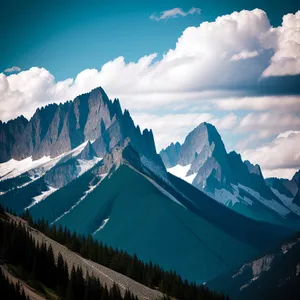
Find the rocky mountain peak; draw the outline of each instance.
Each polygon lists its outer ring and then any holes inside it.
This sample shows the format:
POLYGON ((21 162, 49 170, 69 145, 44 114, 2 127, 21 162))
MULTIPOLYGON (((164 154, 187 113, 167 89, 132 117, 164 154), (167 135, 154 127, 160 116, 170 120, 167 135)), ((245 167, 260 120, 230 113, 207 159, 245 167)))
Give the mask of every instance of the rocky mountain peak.
POLYGON ((12 157, 13 149, 13 145, 19 140, 23 133, 28 123, 28 120, 22 115, 15 119, 9 121, 5 123, 6 122, 1 122, 0 125, 0 163, 8 160, 12 157))
MULTIPOLYGON (((132 145, 143 155, 149 158, 155 159, 157 155, 152 131, 146 130, 141 133, 140 128, 135 126, 128 110, 123 113, 118 99, 111 101, 100 86, 90 92, 76 97, 73 101, 69 101, 62 104, 51 104, 38 109, 28 123, 22 119, 17 119, 9 123, 20 129, 11 131, 6 125, 0 124, 0 161, 4 162, 12 158, 20 160, 30 156, 35 160, 45 156, 55 157, 76 147, 88 140, 95 141, 92 147, 94 152, 102 156, 120 142, 129 137, 132 145), (17 120, 21 120, 22 126, 16 126, 21 122, 17 120)), ((92 151, 90 145, 88 151, 92 151)))
POLYGON ((165 165, 167 169, 168 168, 175 166, 177 164, 179 152, 180 152, 181 146, 179 142, 176 142, 174 145, 173 141, 167 148, 160 151, 160 155, 165 165))
POLYGON ((199 156, 203 152, 226 152, 224 145, 219 134, 214 126, 208 123, 202 123, 188 134, 184 142, 181 147, 181 149, 179 154, 178 163, 183 166, 190 164, 194 161, 195 157, 199 156))
POLYGON ((91 160, 92 159, 96 156, 97 156, 96 152, 94 150, 90 141, 89 140, 87 144, 81 152, 77 157, 78 158, 87 160, 91 160))
POLYGON ((213 156, 218 160, 224 160, 224 154, 226 157, 226 150, 220 135, 215 127, 211 124, 205 122, 202 123, 189 133, 185 139, 183 144, 177 143, 171 143, 167 148, 162 150, 160 154, 164 162, 167 167, 172 167, 178 164, 184 166, 192 164, 193 166, 193 172, 197 172, 199 168, 208 158, 213 156))
POLYGON ((255 174, 259 176, 262 176, 262 174, 260 166, 257 164, 253 165, 250 161, 246 160, 244 162, 248 169, 251 174, 255 174))

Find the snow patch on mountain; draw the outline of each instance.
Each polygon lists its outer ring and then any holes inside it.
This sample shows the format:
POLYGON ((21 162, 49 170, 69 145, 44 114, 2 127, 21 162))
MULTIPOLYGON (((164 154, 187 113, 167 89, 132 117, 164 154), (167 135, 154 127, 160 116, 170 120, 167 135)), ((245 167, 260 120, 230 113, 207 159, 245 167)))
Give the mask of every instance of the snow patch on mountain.
POLYGON ((52 161, 51 160, 50 156, 45 156, 40 159, 36 160, 32 160, 32 157, 28 157, 20 161, 18 161, 14 159, 12 159, 6 162, 0 164, 0 173, 1 181, 5 179, 12 178, 17 176, 32 169, 40 166, 50 161, 52 161))
MULTIPOLYGON (((281 197, 281 198, 275 193, 274 193, 282 202, 282 204, 277 201, 273 199, 267 199, 263 197, 257 192, 252 189, 241 184, 238 184, 238 186, 231 184, 232 188, 232 192, 224 188, 220 189, 216 189, 213 193, 205 193, 209 196, 220 203, 227 206, 233 206, 238 203, 242 202, 244 205, 249 206, 253 204, 252 200, 245 196, 242 197, 239 192, 239 189, 243 189, 249 194, 256 199, 261 203, 267 207, 273 210, 282 216, 286 216, 288 214, 292 211, 299 215, 300 215, 300 208, 296 204, 292 203, 292 199, 281 197)), ((177 165, 173 167, 166 170, 167 171, 191 184, 196 175, 194 174, 187 176, 186 175, 192 165, 180 166, 182 165, 177 165)))
POLYGON ((105 219, 104 219, 101 225, 97 230, 92 233, 92 235, 94 235, 98 232, 103 229, 109 220, 109 218, 105 219))
POLYGON ((80 176, 84 173, 89 170, 96 164, 104 158, 94 157, 93 159, 89 160, 81 159, 77 159, 79 166, 78 166, 80 170, 78 176, 80 176))
POLYGON ((24 209, 25 210, 29 209, 38 203, 46 199, 46 198, 57 190, 56 188, 49 186, 48 185, 48 190, 46 191, 44 191, 39 195, 35 197, 33 197, 33 201, 34 200, 29 206, 24 209))
POLYGON ((168 169, 166 170, 175 176, 180 178, 191 184, 192 184, 193 181, 197 174, 197 173, 192 174, 188 176, 187 177, 187 173, 190 169, 191 168, 191 164, 185 165, 187 166, 182 166, 178 164, 178 165, 175 166, 168 169))
POLYGON ((233 193, 225 189, 224 188, 219 190, 217 188, 214 193, 215 194, 209 193, 207 193, 208 195, 220 203, 225 204, 223 205, 229 206, 229 205, 233 206, 237 203, 241 202, 240 200, 239 191, 237 187, 238 186, 232 185, 233 189, 233 193))
POLYGON ((273 210, 277 212, 279 215, 284 216, 285 216, 290 213, 290 210, 275 200, 274 199, 270 199, 270 200, 263 197, 257 192, 250 188, 242 185, 239 182, 238 187, 242 189, 243 189, 248 193, 255 198, 264 205, 273 210))
POLYGON ((37 160, 33 160, 31 156, 19 161, 12 159, 6 162, 0 164, 0 181, 10 178, 13 178, 31 170, 34 170, 36 177, 42 176, 46 171, 50 169, 61 159, 69 155, 72 157, 76 157, 84 148, 88 144, 88 140, 77 147, 54 158, 52 158, 49 156, 45 156, 37 160))
POLYGON ((293 198, 290 198, 282 194, 274 188, 271 187, 272 192, 276 195, 277 198, 281 200, 283 204, 293 212, 299 216, 300 216, 300 208, 297 204, 293 203, 293 198))

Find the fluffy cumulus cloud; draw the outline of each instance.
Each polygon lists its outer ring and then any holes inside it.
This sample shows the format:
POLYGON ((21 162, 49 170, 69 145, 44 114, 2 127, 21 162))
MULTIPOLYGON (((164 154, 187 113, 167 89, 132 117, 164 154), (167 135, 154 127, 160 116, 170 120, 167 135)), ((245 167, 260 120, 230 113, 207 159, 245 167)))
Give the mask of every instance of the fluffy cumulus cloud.
POLYGON ((263 170, 264 176, 275 176, 285 178, 291 178, 296 171, 300 169, 300 154, 299 150, 300 140, 300 131, 296 131, 294 132, 289 132, 281 134, 275 139, 269 143, 261 147, 259 147, 253 150, 245 150, 242 154, 243 158, 248 159, 253 162, 260 164, 263 170))
POLYGON ((191 9, 190 9, 186 12, 184 11, 180 8, 175 8, 167 10, 161 12, 159 16, 155 15, 157 14, 152 14, 150 17, 151 20, 159 21, 161 20, 165 20, 170 18, 174 18, 180 16, 184 17, 188 15, 198 14, 199 15, 201 11, 199 8, 192 7, 191 9))
MULTIPOLYGON (((275 109, 265 112, 255 113, 251 112, 240 118, 232 133, 237 135, 241 137, 235 146, 235 149, 239 151, 246 151, 246 149, 251 149, 251 151, 255 151, 259 148, 261 144, 270 142, 273 138, 277 136, 282 137, 288 132, 296 132, 300 131, 300 117, 299 113, 295 113, 280 111, 275 109)), ((253 163, 259 163, 254 161, 253 161, 253 163)))
MULTIPOLYGON (((218 17, 214 22, 203 22, 199 26, 186 28, 178 39, 175 47, 165 52, 162 58, 158 60, 156 52, 140 58, 137 62, 126 62, 123 56, 107 62, 99 69, 85 69, 75 77, 59 81, 46 69, 35 67, 17 74, 0 74, 0 119, 5 121, 22 114, 29 118, 37 107, 53 102, 61 102, 69 100, 98 86, 102 86, 111 98, 118 97, 121 101, 123 108, 128 108, 135 117, 135 121, 145 127, 153 127, 156 137, 158 148, 164 147, 170 141, 182 140, 185 135, 202 121, 209 121, 216 125, 219 130, 230 130, 233 135, 242 136, 238 145, 244 151, 255 140, 269 142, 272 137, 286 131, 300 131, 300 95, 287 95, 272 93, 273 86, 269 81, 270 96, 257 93, 266 81, 275 76, 298 75, 293 77, 299 83, 300 70, 299 65, 299 22, 300 12, 283 16, 282 26, 273 29, 265 12, 259 9, 249 11, 245 10, 218 17), (215 115, 219 110, 223 113, 215 115)), ((157 18, 167 19, 173 16, 198 13, 198 9, 194 8, 187 12, 178 9, 164 12, 157 18)))
POLYGON ((295 75, 300 73, 300 10, 295 14, 288 14, 283 17, 283 21, 281 26, 272 30, 276 37, 275 52, 271 59, 271 65, 264 71, 263 76, 274 76, 295 75))
POLYGON ((265 12, 259 9, 251 11, 241 11, 219 17, 213 22, 203 22, 197 27, 188 27, 179 38, 174 49, 168 50, 160 60, 154 60, 158 57, 156 53, 144 56, 136 62, 130 62, 126 63, 124 57, 119 57, 104 64, 100 70, 94 69, 87 69, 79 73, 75 79, 71 78, 57 82, 52 74, 42 68, 35 68, 8 76, 2 74, 0 78, 0 98, 1 104, 0 113, 1 119, 8 119, 22 113, 29 117, 36 107, 54 101, 63 101, 71 99, 98 86, 103 86, 110 96, 121 98, 126 107, 130 109, 166 106, 170 103, 177 104, 184 102, 188 105, 190 101, 198 101, 210 94, 206 99, 223 96, 230 92, 235 94, 246 93, 251 86, 256 85, 263 72, 269 67, 269 61, 278 47, 278 42, 282 32, 287 35, 286 30, 282 31, 280 28, 287 27, 292 30, 289 36, 295 36, 294 32, 299 24, 297 22, 299 13, 284 16, 283 27, 273 29, 265 12))

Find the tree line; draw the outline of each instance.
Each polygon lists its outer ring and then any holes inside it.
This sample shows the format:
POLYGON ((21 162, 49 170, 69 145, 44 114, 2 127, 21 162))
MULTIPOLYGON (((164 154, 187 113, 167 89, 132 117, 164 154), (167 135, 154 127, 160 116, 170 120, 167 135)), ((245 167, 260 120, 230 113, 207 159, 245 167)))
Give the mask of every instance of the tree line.
POLYGON ((30 300, 29 297, 26 297, 24 290, 23 288, 22 290, 19 284, 20 283, 15 284, 10 281, 5 275, 1 267, 0 269, 0 285, 1 299, 18 300, 30 300))
POLYGON ((211 291, 203 285, 198 285, 194 282, 190 282, 182 279, 180 275, 173 271, 166 271, 157 265, 150 262, 144 262, 135 255, 132 256, 122 250, 115 249, 93 239, 91 235, 87 236, 75 234, 76 232, 71 233, 66 227, 64 229, 61 225, 57 228, 55 225, 50 226, 48 222, 43 219, 34 221, 27 209, 22 216, 22 217, 28 221, 29 225, 44 233, 45 235, 84 257, 109 268, 117 272, 125 275, 144 285, 153 289, 157 289, 161 292, 177 299, 188 300, 224 300, 230 297, 211 291))
MULTIPOLYGON (((13 221, 5 220, 6 216, 2 207, 0 207, 0 257, 4 262, 17 268, 18 275, 24 280, 34 284, 40 291, 46 287, 51 290, 62 299, 71 300, 91 300, 95 299, 102 300, 108 300, 112 299, 121 300, 137 300, 139 299, 130 292, 126 291, 123 299, 119 287, 115 284, 109 289, 101 284, 98 278, 88 275, 84 278, 81 267, 72 267, 70 274, 68 272, 68 266, 60 253, 56 263, 51 245, 48 246, 44 243, 39 244, 35 240, 21 223, 17 223, 13 221)), ((13 287, 1 272, 0 284, 1 290, 1 298, 5 295, 4 299, 26 299, 23 289, 22 292, 17 286, 13 287)))

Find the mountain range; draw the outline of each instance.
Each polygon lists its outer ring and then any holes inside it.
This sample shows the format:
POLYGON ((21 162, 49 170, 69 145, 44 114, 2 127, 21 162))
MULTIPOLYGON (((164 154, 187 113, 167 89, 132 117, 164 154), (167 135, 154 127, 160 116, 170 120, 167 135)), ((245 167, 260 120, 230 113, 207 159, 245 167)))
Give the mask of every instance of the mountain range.
POLYGON ((157 154, 152 130, 142 131, 134 123, 128 111, 123 112, 118 100, 111 101, 101 87, 63 104, 53 104, 37 110, 29 121, 22 117, 0 124, 0 204, 22 214, 27 208, 35 220, 43 217, 51 224, 64 226, 85 236, 92 235, 94 239, 113 247, 125 250, 145 261, 152 261, 167 269, 176 270, 183 278, 200 283, 212 280, 238 267, 246 261, 266 251, 291 235, 299 226, 299 172, 291 181, 280 179, 264 179, 259 166, 242 160, 240 155, 234 152, 228 153, 216 128, 206 123, 201 124, 188 135, 182 145, 176 143, 157 154))
POLYGON ((228 154, 220 135, 217 130, 213 125, 206 123, 202 123, 187 135, 183 144, 173 143, 159 153, 168 171, 190 183, 217 201, 239 213, 253 219, 272 223, 279 224, 293 228, 299 228, 300 206, 299 198, 300 184, 300 171, 297 172, 291 180, 274 178, 264 178, 260 166, 252 164, 250 161, 243 161, 241 155, 233 151, 228 154))

